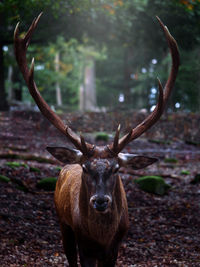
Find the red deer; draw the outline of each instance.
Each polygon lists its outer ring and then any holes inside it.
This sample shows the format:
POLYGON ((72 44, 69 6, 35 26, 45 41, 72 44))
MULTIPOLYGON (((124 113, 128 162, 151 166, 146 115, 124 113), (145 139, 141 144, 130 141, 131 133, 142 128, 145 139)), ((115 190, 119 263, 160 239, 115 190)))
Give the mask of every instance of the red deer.
POLYGON ((137 138, 150 128, 161 116, 175 81, 178 72, 179 64, 179 54, 176 42, 159 18, 157 17, 159 23, 166 37, 171 54, 172 60, 171 72, 164 88, 158 79, 159 97, 157 106, 147 118, 123 137, 119 138, 120 132, 120 126, 116 131, 114 139, 111 144, 104 146, 97 146, 87 143, 81 134, 80 137, 55 114, 41 96, 34 81, 34 58, 29 70, 27 63, 26 53, 33 33, 37 25, 41 15, 32 21, 32 24, 24 37, 19 37, 19 24, 17 24, 14 35, 15 54, 18 64, 31 94, 43 115, 72 142, 76 149, 64 147, 47 147, 47 150, 57 159, 66 164, 60 173, 57 183, 54 197, 56 209, 59 219, 62 235, 64 249, 70 267, 77 267, 77 249, 79 253, 81 266, 90 267, 110 267, 115 266, 119 247, 122 240, 128 229, 129 222, 126 196, 122 182, 118 172, 120 167, 124 167, 128 166, 134 169, 138 169, 143 168, 155 162, 157 159, 141 155, 127 154, 121 152, 128 143, 137 138))

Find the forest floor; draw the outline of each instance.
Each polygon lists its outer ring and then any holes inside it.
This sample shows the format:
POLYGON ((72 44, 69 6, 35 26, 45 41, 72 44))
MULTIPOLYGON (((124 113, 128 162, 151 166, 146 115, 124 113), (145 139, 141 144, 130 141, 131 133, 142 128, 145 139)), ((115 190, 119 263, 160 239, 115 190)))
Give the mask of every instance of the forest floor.
MULTIPOLYGON (((198 144, 189 144, 178 137, 166 142, 162 140, 156 142, 144 137, 133 142, 127 146, 125 151, 159 157, 159 161, 143 170, 134 171, 127 169, 120 170, 126 191, 129 208, 130 227, 127 235, 120 249, 117 263, 117 267, 161 267, 170 266, 185 267, 200 266, 200 183, 192 184, 191 182, 197 174, 200 174, 200 152, 198 144), (172 186, 166 195, 161 196, 144 192, 134 183, 134 179, 146 175, 160 175, 172 186), (166 162, 165 158, 175 158, 174 162, 166 162)), ((26 117, 16 113, 0 113, 0 174, 11 179, 10 183, 0 182, 0 267, 7 267, 38 266, 42 267, 53 266, 69 266, 62 249, 61 236, 53 202, 53 192, 41 190, 36 187, 38 181, 46 177, 58 177, 60 163, 52 158, 45 150, 46 146, 52 144, 66 144, 66 139, 37 114, 26 117), (14 162, 22 163, 14 167, 7 163, 14 162)), ((92 135, 86 134, 92 143, 92 135)), ((87 128, 87 121, 83 127, 87 128)))

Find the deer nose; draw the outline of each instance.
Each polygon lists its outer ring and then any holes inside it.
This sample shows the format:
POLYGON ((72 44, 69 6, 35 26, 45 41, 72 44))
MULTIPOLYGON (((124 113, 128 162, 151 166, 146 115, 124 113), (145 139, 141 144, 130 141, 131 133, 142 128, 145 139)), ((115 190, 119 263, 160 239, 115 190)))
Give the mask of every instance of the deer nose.
POLYGON ((107 210, 110 205, 111 201, 111 199, 108 195, 100 196, 96 195, 92 197, 91 196, 90 202, 93 208, 100 212, 103 212, 107 210))

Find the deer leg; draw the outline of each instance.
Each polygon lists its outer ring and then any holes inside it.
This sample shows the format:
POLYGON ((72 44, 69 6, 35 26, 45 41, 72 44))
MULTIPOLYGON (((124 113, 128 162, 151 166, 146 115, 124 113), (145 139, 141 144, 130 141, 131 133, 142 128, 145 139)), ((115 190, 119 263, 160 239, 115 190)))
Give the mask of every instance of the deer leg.
POLYGON ((118 256, 114 257, 115 258, 112 257, 108 259, 102 260, 104 261, 98 261, 98 265, 96 266, 101 267, 114 267, 116 263, 117 257, 118 256))
POLYGON ((84 252, 81 245, 79 245, 79 252, 81 267, 96 267, 96 259, 88 256, 88 254, 87 256, 85 252, 84 254, 84 252))
POLYGON ((118 246, 115 247, 114 246, 110 252, 109 252, 105 258, 105 259, 98 260, 98 265, 96 266, 101 267, 114 267, 116 263, 118 254, 118 246))
POLYGON ((77 260, 77 252, 75 236, 73 231, 70 226, 69 226, 65 224, 61 224, 61 228, 62 238, 63 243, 64 251, 68 260, 69 266, 72 267, 78 267, 77 260))

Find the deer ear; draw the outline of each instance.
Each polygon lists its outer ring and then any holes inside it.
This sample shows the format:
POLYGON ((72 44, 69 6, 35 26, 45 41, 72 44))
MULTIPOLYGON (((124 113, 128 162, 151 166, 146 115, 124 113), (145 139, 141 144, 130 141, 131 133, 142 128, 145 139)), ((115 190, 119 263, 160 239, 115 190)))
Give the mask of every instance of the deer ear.
POLYGON ((81 162, 82 156, 83 155, 79 150, 67 148, 65 147, 46 147, 47 151, 51 154, 58 160, 66 164, 70 164, 79 163, 81 162))
POLYGON ((140 156, 132 154, 129 154, 119 153, 118 156, 119 161, 121 166, 128 166, 136 170, 139 169, 141 169, 147 167, 147 166, 152 164, 158 160, 159 159, 153 158, 152 158, 144 156, 140 156))

